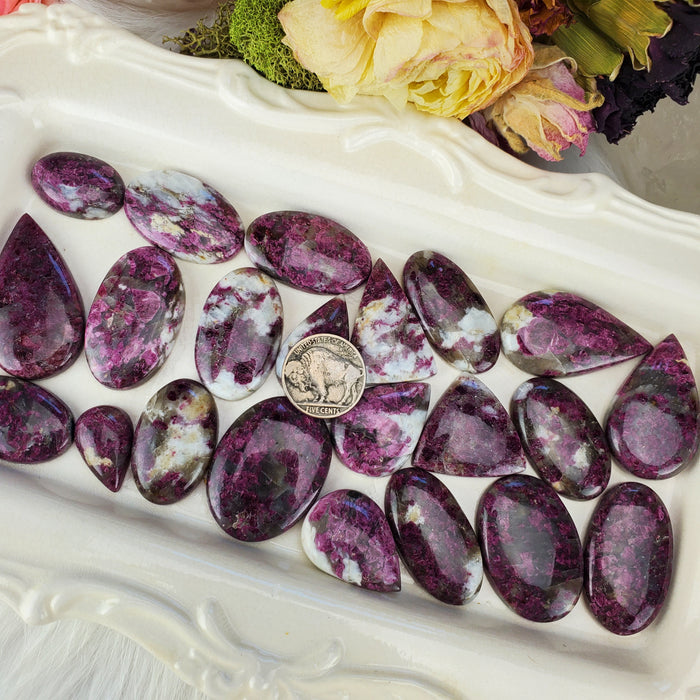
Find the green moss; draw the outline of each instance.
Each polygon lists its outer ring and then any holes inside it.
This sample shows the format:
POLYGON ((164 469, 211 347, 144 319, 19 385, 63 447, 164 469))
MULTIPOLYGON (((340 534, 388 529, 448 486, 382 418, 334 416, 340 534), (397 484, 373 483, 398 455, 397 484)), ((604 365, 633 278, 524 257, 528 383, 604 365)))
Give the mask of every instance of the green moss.
POLYGON ((219 5, 214 23, 210 26, 201 19, 195 27, 187 30, 181 35, 177 37, 164 37, 163 43, 172 42, 178 46, 181 54, 212 58, 242 58, 240 53, 230 39, 229 29, 235 1, 227 1, 219 5))
POLYGON ((317 76, 303 68, 294 58, 290 48, 281 43, 284 33, 277 16, 281 8, 289 0, 236 0, 230 20, 230 39, 245 61, 268 79, 285 87, 309 90, 324 90, 317 76))

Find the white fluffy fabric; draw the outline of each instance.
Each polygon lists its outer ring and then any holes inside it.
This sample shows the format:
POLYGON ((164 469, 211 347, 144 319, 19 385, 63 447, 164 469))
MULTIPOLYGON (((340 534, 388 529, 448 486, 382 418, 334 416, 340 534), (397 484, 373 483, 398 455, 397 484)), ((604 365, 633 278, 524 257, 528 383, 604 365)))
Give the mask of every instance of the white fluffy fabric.
POLYGON ((185 683, 172 671, 135 643, 122 635, 96 624, 68 620, 41 626, 27 626, 8 605, 0 604, 0 699, 5 700, 206 700, 206 696, 185 683))
POLYGON ((198 20, 206 19, 208 23, 215 17, 218 0, 190 0, 190 2, 160 2, 156 0, 150 3, 139 4, 138 0, 133 3, 116 0, 68 0, 75 5, 99 15, 148 41, 157 45, 162 45, 163 36, 176 36, 183 31, 196 25, 198 20))

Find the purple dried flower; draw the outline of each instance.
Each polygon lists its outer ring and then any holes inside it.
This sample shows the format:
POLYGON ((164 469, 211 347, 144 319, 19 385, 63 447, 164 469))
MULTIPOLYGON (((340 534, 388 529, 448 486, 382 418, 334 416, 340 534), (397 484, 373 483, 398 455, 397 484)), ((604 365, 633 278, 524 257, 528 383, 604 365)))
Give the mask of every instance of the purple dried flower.
POLYGON ((498 147, 503 147, 502 139, 499 139, 498 134, 488 125, 482 112, 475 112, 468 116, 463 121, 464 123, 478 133, 489 142, 498 147))
POLYGON ((604 78, 598 80, 598 88, 605 98, 603 105, 594 111, 598 131, 604 133, 609 142, 616 143, 632 131, 639 116, 648 111, 653 111, 659 100, 667 96, 682 105, 687 104, 695 77, 700 70, 700 11, 695 7, 680 2, 661 5, 674 22, 667 36, 651 39, 649 49, 652 68, 648 71, 635 71, 627 58, 614 82, 604 78))

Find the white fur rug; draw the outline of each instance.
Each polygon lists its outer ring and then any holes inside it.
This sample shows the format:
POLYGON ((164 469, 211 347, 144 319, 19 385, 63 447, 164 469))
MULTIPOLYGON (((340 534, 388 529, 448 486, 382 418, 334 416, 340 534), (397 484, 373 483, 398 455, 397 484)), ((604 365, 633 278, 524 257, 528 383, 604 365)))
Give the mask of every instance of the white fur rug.
POLYGON ((41 626, 27 626, 7 604, 0 604, 0 699, 5 700, 206 700, 206 696, 184 683, 168 668, 131 640, 111 630, 96 624, 74 621, 63 621, 41 626))
POLYGON ((151 3, 141 0, 124 1, 120 0, 67 0, 78 6, 103 16, 110 21, 157 45, 162 45, 162 36, 174 36, 195 25, 197 21, 204 18, 211 19, 215 16, 218 0, 193 0, 177 2, 173 0, 155 0, 151 3), (178 10, 164 11, 163 7, 178 7, 178 10))

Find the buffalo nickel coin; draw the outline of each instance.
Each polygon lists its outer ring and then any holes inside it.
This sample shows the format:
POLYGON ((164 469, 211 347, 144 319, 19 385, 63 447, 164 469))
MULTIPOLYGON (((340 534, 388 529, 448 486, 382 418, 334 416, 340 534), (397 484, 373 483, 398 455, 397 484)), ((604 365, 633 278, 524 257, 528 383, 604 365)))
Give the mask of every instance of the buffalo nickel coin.
POLYGON ((286 357, 282 371, 282 384, 285 394, 298 410, 310 416, 320 418, 332 418, 346 413, 357 404, 365 387, 366 375, 364 363, 358 350, 347 340, 334 334, 315 334, 302 339, 291 348, 286 357))

